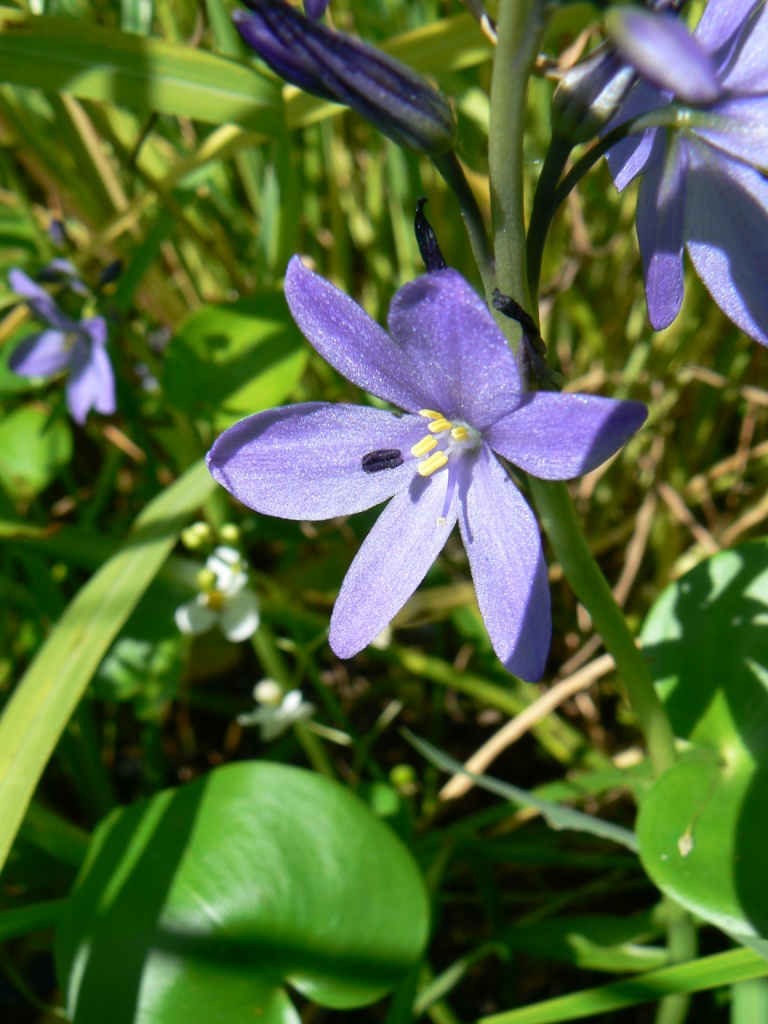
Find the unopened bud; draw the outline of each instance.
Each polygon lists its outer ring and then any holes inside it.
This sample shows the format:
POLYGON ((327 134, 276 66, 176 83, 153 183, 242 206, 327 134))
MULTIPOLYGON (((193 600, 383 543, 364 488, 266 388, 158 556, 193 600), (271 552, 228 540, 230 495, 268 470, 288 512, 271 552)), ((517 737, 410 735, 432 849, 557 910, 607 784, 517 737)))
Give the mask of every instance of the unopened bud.
POLYGON ((241 531, 238 525, 231 523, 226 523, 220 529, 219 534, 221 541, 227 544, 235 544, 239 543, 241 536, 241 531))
POLYGON ((604 44, 588 58, 571 69, 561 81, 554 95, 551 116, 553 133, 575 145, 588 141, 596 137, 612 118, 635 78, 635 72, 609 44, 604 44))
POLYGON ((282 703, 284 695, 283 690, 279 683, 270 678, 264 678, 254 688, 253 695, 256 702, 264 706, 274 708, 279 707, 282 703))
POLYGON ((203 592, 208 592, 214 590, 217 580, 216 573, 207 568, 203 568, 197 573, 196 582, 199 590, 203 592))
POLYGON ((232 18, 242 37, 278 75, 308 92, 352 108, 402 147, 435 155, 445 153, 453 148, 456 124, 448 99, 416 72, 378 49, 307 18, 283 0, 246 0, 251 12, 235 11, 232 18))
POLYGON ((197 521, 184 529, 181 533, 181 542, 190 550, 196 550, 210 542, 212 538, 212 530, 208 523, 201 521, 197 521))

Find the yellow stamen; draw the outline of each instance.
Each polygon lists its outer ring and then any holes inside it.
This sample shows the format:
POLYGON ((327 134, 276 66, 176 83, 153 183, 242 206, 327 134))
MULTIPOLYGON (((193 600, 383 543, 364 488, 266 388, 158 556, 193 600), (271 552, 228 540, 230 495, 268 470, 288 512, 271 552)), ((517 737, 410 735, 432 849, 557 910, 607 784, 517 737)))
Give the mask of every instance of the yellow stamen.
POLYGON ((442 526, 446 524, 447 520, 446 518, 441 516, 437 518, 437 524, 438 526, 442 526))
POLYGON ((415 457, 419 458, 425 455, 437 447, 437 441, 432 435, 428 434, 419 442, 411 448, 411 452, 415 457))
POLYGON ((451 435, 454 440, 458 442, 462 442, 469 439, 469 435, 467 429, 462 426, 452 428, 451 435))
POLYGON ((443 418, 443 414, 434 410, 426 409, 418 411, 418 415, 430 419, 439 419, 443 418))
POLYGON ((206 594, 206 603, 209 608, 214 611, 220 611, 224 605, 224 599, 222 594, 216 590, 212 590, 206 594))
POLYGON ((428 430, 432 433, 439 433, 452 428, 452 423, 443 417, 442 417, 428 424, 428 430))
POLYGON ((442 451, 436 451, 424 461, 418 465, 418 473, 423 477, 427 477, 448 464, 448 456, 442 451))

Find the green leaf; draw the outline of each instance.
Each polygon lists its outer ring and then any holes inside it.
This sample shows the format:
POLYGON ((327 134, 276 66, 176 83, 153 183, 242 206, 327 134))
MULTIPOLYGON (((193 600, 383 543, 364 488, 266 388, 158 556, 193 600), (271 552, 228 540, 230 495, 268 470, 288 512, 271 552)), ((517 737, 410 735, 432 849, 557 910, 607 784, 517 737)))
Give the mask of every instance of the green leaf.
POLYGON ((57 922, 66 904, 66 900, 52 900, 0 912, 0 943, 35 930, 48 929, 57 922))
POLYGON ((299 1019, 285 991, 285 983, 324 1007, 347 1008, 369 1004, 393 988, 420 958, 428 934, 428 899, 420 873, 406 848, 355 796, 338 784, 306 770, 265 762, 242 762, 217 769, 196 782, 112 814, 97 828, 91 853, 57 935, 57 968, 71 1019, 77 1024, 155 1024, 208 1024, 215 1019, 232 1024, 296 1024, 299 1019))
POLYGON ((585 1019, 615 1010, 658 1000, 667 995, 704 991, 768 975, 768 965, 756 954, 749 950, 740 949, 703 958, 687 963, 647 973, 629 980, 586 990, 517 1009, 481 1018, 476 1024, 544 1024, 585 1019))
POLYGON ((765 955, 768 951, 768 878, 765 855, 768 842, 768 541, 763 540, 718 554, 697 566, 663 593, 650 612, 642 631, 643 647, 677 735, 693 745, 684 758, 655 782, 642 804, 637 826, 642 862, 655 883, 684 906, 765 955))
POLYGON ((0 423, 0 484, 14 500, 28 501, 44 490, 54 477, 59 469, 68 462, 72 454, 72 435, 68 423, 62 420, 52 420, 49 412, 36 406, 24 406, 4 417, 0 423))
POLYGON ((180 329, 168 351, 164 379, 169 398, 176 407, 195 417, 212 418, 217 429, 224 429, 244 416, 280 404, 295 387, 304 369, 309 351, 288 311, 284 296, 279 292, 219 306, 205 306, 193 313, 180 329))
POLYGON ((0 868, 5 861, 40 776, 63 731, 107 649, 174 546, 180 530, 216 487, 204 464, 198 463, 145 507, 123 549, 113 556, 77 594, 15 689, 0 719, 0 868))
POLYGON ((525 790, 486 775, 476 775, 465 770, 462 764, 430 744, 406 730, 402 730, 407 739, 425 758, 437 767, 451 774, 461 773, 472 779, 476 785, 502 797, 517 805, 537 809, 553 829, 569 829, 586 833, 621 844, 633 852, 637 852, 637 841, 634 833, 627 829, 568 807, 542 799, 525 790))
POLYGON ((79 19, 52 16, 34 17, 4 6, 0 10, 0 82, 71 94, 77 97, 122 105, 143 117, 156 113, 184 116, 212 124, 232 123, 274 137, 282 127, 280 87, 246 64, 194 48, 98 27, 79 19))

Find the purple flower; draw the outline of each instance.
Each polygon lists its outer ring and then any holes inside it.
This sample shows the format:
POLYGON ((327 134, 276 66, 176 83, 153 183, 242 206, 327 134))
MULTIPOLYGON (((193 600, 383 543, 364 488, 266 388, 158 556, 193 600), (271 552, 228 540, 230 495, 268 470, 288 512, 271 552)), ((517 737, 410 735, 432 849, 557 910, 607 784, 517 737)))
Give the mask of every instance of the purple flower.
POLYGON ((389 335, 353 301, 294 257, 287 270, 285 292, 293 317, 314 348, 353 384, 406 411, 402 414, 366 406, 308 403, 267 411, 245 419, 223 433, 207 456, 212 476, 248 506, 260 512, 289 519, 320 520, 359 512, 391 498, 354 560, 344 580, 331 618, 330 645, 339 657, 350 658, 376 638, 419 585, 458 521, 474 580, 479 606, 496 653, 509 670, 529 680, 542 677, 552 632, 547 577, 536 519, 494 452, 524 471, 546 479, 568 479, 594 468, 618 450, 646 419, 645 405, 577 394, 523 393, 515 357, 483 302, 455 270, 438 270, 408 284, 395 295, 389 311, 389 335))
POLYGON ((313 20, 319 20, 323 15, 329 3, 329 0, 304 0, 304 8, 306 16, 313 20))
POLYGON ((629 9, 609 15, 609 26, 616 46, 643 76, 625 101, 612 126, 676 102, 679 106, 679 124, 673 128, 652 128, 624 140, 607 155, 616 186, 621 190, 638 174, 642 174, 637 213, 637 230, 643 262, 649 318, 655 330, 666 328, 676 318, 684 298, 683 249, 684 245, 698 274, 724 313, 748 335, 768 345, 768 290, 764 271, 768 263, 768 184, 762 174, 768 170, 768 9, 757 0, 710 0, 692 37, 675 18, 629 9))
MULTIPOLYGON (((421 76, 400 62, 371 46, 328 28, 314 20, 305 17, 283 0, 245 0, 252 12, 234 11, 233 20, 244 41, 281 77, 308 92, 354 109, 402 147, 432 154, 441 154, 453 149, 455 122, 448 99, 421 76)), ((317 2, 310 5, 314 14, 322 6, 317 2)))
POLYGON ((14 269, 9 272, 9 282, 13 291, 22 297, 38 319, 47 324, 48 328, 26 338, 20 343, 10 357, 9 366, 17 374, 27 377, 42 377, 68 370, 66 390, 67 403, 73 419, 80 424, 84 423, 90 410, 94 409, 103 414, 112 414, 116 409, 114 374, 106 351, 107 331, 106 322, 101 316, 75 321, 65 314, 46 290, 34 282, 22 270, 14 269))

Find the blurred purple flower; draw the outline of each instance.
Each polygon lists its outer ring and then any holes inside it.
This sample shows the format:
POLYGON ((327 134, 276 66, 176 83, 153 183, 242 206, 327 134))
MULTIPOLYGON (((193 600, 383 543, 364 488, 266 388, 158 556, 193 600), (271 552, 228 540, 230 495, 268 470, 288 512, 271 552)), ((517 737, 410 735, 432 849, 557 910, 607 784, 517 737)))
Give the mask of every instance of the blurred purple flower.
MULTIPOLYGON (((448 99, 413 70, 374 47, 335 31, 303 15, 283 0, 245 0, 251 12, 235 10, 233 20, 241 36, 278 75, 307 92, 354 109, 402 147, 432 154, 441 154, 453 149, 455 122, 448 99)), ((316 11, 320 4, 311 5, 316 11)))
POLYGON ((536 519, 494 452, 526 472, 545 479, 567 479, 593 469, 618 450, 643 423, 645 405, 577 394, 523 393, 516 359, 484 303, 455 270, 437 270, 406 285, 395 295, 389 311, 390 336, 353 301, 294 257, 288 267, 285 289, 292 316, 315 349, 353 384, 406 411, 404 415, 368 406, 309 403, 257 413, 226 431, 207 454, 213 477, 247 505, 262 513, 296 520, 321 520, 360 512, 392 497, 354 560, 343 583, 331 618, 330 645, 340 658, 352 657, 377 637, 421 582, 458 520, 481 609, 494 649, 508 670, 528 680, 542 677, 551 636, 548 582, 536 519))
POLYGON ((9 366, 18 375, 26 377, 39 377, 67 371, 66 399, 72 417, 79 425, 84 423, 90 410, 94 409, 103 414, 112 414, 116 409, 114 374, 106 351, 107 331, 106 322, 101 316, 75 321, 63 312, 49 293, 18 268, 9 272, 9 282, 13 291, 24 299, 37 318, 47 324, 48 328, 26 338, 20 343, 10 357, 9 366))
POLYGON ((329 0, 304 0, 304 9, 307 17, 313 20, 317 20, 322 17, 329 3, 329 0))
POLYGON ((768 345, 768 289, 764 270, 768 264, 768 184, 763 175, 768 169, 768 9, 758 0, 710 0, 692 37, 674 17, 635 10, 613 11, 607 20, 615 44, 643 77, 627 97, 611 128, 635 117, 677 103, 685 109, 678 128, 653 128, 629 137, 610 150, 607 158, 618 190, 642 173, 637 212, 637 231, 643 261, 649 319, 657 331, 672 323, 681 308, 684 288, 682 247, 686 246, 694 268, 723 312, 749 336, 768 345))

